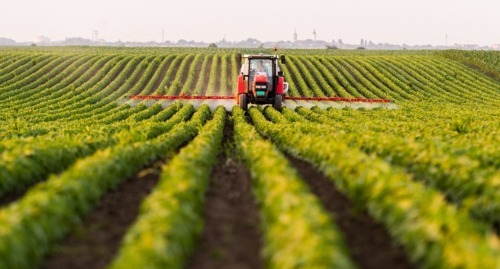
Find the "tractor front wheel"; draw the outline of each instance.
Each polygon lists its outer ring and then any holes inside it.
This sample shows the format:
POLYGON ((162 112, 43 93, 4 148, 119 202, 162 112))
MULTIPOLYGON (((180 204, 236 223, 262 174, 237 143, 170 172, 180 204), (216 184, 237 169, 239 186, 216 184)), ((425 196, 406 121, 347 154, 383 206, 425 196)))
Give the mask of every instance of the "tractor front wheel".
POLYGON ((280 111, 282 110, 282 95, 278 94, 276 94, 274 101, 273 107, 277 110, 280 111))
POLYGON ((248 107, 247 104, 247 95, 245 94, 239 94, 239 100, 238 98, 239 107, 243 109, 245 111, 246 111, 248 107))

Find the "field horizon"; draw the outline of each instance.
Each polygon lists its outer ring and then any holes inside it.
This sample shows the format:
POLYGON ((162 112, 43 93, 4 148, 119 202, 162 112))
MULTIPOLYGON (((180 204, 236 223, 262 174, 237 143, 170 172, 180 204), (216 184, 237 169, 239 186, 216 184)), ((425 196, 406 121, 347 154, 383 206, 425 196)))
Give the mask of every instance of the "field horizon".
POLYGON ((388 99, 391 103, 285 101, 285 107, 280 111, 270 106, 252 106, 245 112, 234 102, 147 100, 129 99, 132 95, 167 96, 234 96, 241 64, 239 54, 272 54, 272 50, 250 49, 60 47, 0 48, 0 268, 392 268, 499 268, 500 251, 500 51, 395 51, 279 50, 286 58, 286 64, 279 64, 290 87, 288 95, 292 97, 330 97, 388 99))

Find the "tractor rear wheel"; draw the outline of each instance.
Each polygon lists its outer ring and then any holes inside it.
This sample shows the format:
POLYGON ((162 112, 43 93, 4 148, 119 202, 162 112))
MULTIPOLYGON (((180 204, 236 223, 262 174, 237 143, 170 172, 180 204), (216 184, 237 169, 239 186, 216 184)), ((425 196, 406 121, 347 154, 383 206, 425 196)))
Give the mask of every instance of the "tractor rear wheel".
POLYGON ((282 110, 282 95, 278 94, 276 94, 274 101, 273 107, 277 110, 280 111, 282 110))
POLYGON ((246 111, 248 106, 247 105, 247 95, 245 94, 239 94, 239 104, 240 108, 241 108, 245 111, 246 111))

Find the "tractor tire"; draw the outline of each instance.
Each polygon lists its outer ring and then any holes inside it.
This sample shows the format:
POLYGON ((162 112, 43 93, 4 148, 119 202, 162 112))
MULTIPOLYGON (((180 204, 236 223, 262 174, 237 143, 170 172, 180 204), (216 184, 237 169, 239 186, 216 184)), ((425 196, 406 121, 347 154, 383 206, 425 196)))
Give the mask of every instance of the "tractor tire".
POLYGON ((283 110, 282 109, 282 95, 278 94, 276 94, 274 101, 273 108, 279 111, 283 110))
POLYGON ((247 95, 245 94, 240 94, 239 97, 239 107, 243 109, 245 111, 247 111, 248 106, 247 101, 247 95))

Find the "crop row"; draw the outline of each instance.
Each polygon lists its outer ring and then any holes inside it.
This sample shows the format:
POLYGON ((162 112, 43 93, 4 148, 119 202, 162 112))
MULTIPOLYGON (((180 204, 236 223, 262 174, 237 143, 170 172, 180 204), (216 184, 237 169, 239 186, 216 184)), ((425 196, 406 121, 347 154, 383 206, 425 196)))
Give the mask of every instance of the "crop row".
MULTIPOLYGON (((0 88, 0 96, 9 101, 1 105, 4 109, 15 110, 19 114, 29 114, 35 108, 45 112, 49 111, 53 112, 64 111, 78 114, 99 108, 108 109, 106 105, 132 94, 197 94, 226 95, 232 92, 239 64, 235 59, 234 54, 214 53, 164 55, 141 55, 105 54, 100 56, 81 54, 65 54, 58 56, 37 55, 33 64, 23 58, 13 62, 10 56, 0 63, 5 65, 5 69, 14 71, 27 65, 26 70, 13 78, 8 72, 3 75, 5 83, 0 88)), ((296 56, 292 54, 289 58, 288 64, 281 66, 290 85, 290 96, 330 96, 384 98, 396 100, 410 100, 439 99, 454 103, 466 101, 488 104, 499 99, 498 82, 480 75, 460 64, 450 60, 444 60, 428 55, 374 55, 345 57, 341 56, 296 56)), ((81 117, 90 117, 89 113, 81 117)))
POLYGON ((220 107, 215 111, 212 119, 199 131, 199 135, 178 153, 168 164, 163 167, 160 181, 153 192, 142 203, 140 213, 136 221, 131 227, 124 238, 122 245, 110 268, 183 268, 194 247, 197 238, 203 225, 202 211, 204 200, 204 194, 208 186, 210 171, 215 162, 218 151, 222 141, 222 133, 226 114, 224 109, 220 107))
MULTIPOLYGON (((451 151, 444 142, 437 140, 427 140, 419 141, 414 138, 399 134, 394 135, 378 130, 372 131, 363 126, 352 124, 347 126, 332 120, 318 109, 312 111, 298 107, 297 112, 309 120, 323 124, 309 131, 313 133, 322 132, 326 134, 335 131, 339 140, 346 141, 349 145, 358 147, 369 153, 374 153, 394 165, 400 166, 415 175, 416 179, 424 180, 429 185, 439 189, 455 202, 471 208, 473 214, 492 222, 499 222, 500 208, 500 193, 497 189, 500 185, 500 179, 498 171, 489 165, 481 167, 480 162, 468 156, 466 151, 459 155, 451 151), (490 203, 483 203, 484 199, 490 203)), ((384 124, 390 125, 390 120, 384 124)))
POLYGON ((235 140, 244 160, 250 171, 254 181, 253 186, 255 195, 260 207, 263 224, 264 248, 263 253, 269 268, 355 268, 345 248, 343 237, 336 226, 320 204, 319 200, 311 193, 298 175, 296 170, 291 167, 287 160, 270 142, 263 139, 251 125, 245 122, 244 112, 236 106, 233 110, 233 117, 235 125, 235 140))
POLYGON ((498 80, 500 80, 500 67, 498 64, 500 61, 500 53, 497 51, 468 51, 450 50, 445 51, 440 51, 435 53, 443 56, 447 58, 453 59, 475 67, 488 74, 494 77, 498 80))
MULTIPOLYGON (((176 124, 170 132, 156 128, 152 129, 159 137, 137 142, 133 142, 127 137, 116 145, 97 151, 88 157, 82 158, 61 174, 51 176, 45 181, 34 186, 19 200, 0 210, 0 258, 0 268, 30 268, 37 264, 56 242, 69 232, 71 228, 79 222, 81 217, 95 205, 102 194, 115 187, 121 181, 138 172, 144 166, 159 158, 175 153, 176 149, 192 139, 197 134, 198 126, 202 126, 210 113, 210 109, 206 106, 200 108, 192 117, 189 122, 176 124)), ((145 134, 130 132, 138 136, 143 137, 145 134)))
POLYGON ((11 191, 19 191, 34 183, 43 179, 51 173, 55 173, 63 170, 77 159, 88 155, 99 149, 112 146, 118 143, 133 143, 153 138, 163 132, 167 132, 177 124, 190 117, 194 110, 190 104, 176 112, 179 106, 171 106, 160 113, 161 106, 157 105, 136 114, 131 119, 132 123, 122 122, 99 128, 98 127, 82 132, 82 128, 78 129, 58 129, 65 133, 61 135, 45 135, 27 140, 14 139, 2 141, 2 161, 0 165, 0 196, 11 191), (143 121, 139 125, 133 123, 143 121), (145 120, 155 114, 153 118, 145 120), (170 118, 165 122, 166 117, 170 118))
MULTIPOLYGON (((447 203, 444 196, 437 191, 413 180, 409 175, 402 170, 391 166, 382 159, 365 153, 360 149, 351 145, 342 135, 337 135, 337 131, 321 132, 318 125, 302 120, 293 124, 279 123, 288 119, 288 115, 268 112, 269 117, 278 123, 269 122, 257 109, 250 109, 250 115, 259 132, 268 137, 281 148, 294 156, 310 162, 316 166, 332 180, 340 190, 362 207, 367 209, 374 218, 386 226, 396 241, 403 245, 414 262, 426 268, 494 268, 497 264, 497 258, 499 254, 499 243, 497 237, 488 226, 470 219, 466 213, 447 203)), ((301 116, 295 115, 295 120, 301 116)))

